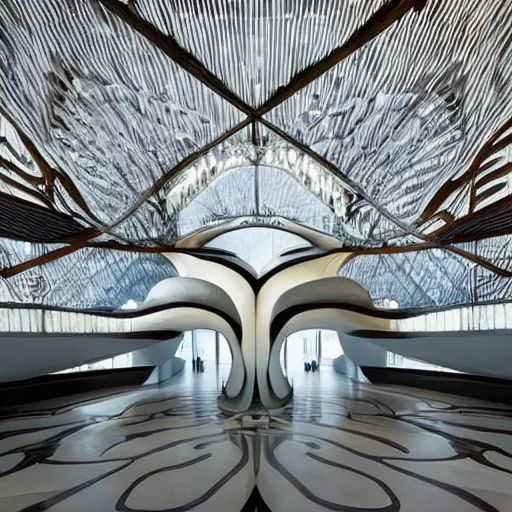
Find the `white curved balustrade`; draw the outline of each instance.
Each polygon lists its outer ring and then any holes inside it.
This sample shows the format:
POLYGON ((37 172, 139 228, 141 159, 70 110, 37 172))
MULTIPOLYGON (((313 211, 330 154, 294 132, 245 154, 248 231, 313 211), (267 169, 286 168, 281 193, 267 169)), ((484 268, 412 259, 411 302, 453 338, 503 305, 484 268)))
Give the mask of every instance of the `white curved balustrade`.
POLYGON ((27 308, 5 308, 0 308, 0 333, 91 333, 117 333, 133 331, 132 318, 118 318, 89 313, 82 313, 58 310, 27 308))
POLYGON ((391 327, 399 331, 418 332, 472 331, 475 330, 482 331, 487 330, 512 329, 512 303, 506 304, 496 304, 480 305, 458 308, 435 312, 404 319, 395 320, 391 320, 391 327))

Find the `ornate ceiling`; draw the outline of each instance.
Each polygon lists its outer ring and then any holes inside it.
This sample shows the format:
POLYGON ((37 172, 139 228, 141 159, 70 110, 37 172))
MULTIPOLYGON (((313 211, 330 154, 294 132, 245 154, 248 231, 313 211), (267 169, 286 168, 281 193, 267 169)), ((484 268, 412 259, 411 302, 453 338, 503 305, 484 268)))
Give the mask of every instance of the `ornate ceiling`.
POLYGON ((512 294, 512 88, 512 1, 506 0, 391 0, 252 0, 0 0, 0 237, 1 274, 0 301, 117 308, 130 298, 142 300, 154 283, 178 273, 159 252, 171 252, 244 225, 277 227, 305 237, 314 245, 354 253, 351 261, 339 271, 367 288, 375 301, 394 300, 405 309, 511 300, 512 294))

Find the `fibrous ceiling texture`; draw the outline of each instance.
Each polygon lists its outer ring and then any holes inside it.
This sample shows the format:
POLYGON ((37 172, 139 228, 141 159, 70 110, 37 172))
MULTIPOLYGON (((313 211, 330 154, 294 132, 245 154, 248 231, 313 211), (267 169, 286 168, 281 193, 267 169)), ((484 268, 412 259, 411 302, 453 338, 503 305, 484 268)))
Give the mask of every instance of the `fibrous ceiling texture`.
POLYGON ((340 248, 357 254, 340 273, 365 285, 376 302, 393 300, 408 309, 511 300, 512 249, 512 0, 445 0, 11 0, 0 0, 0 245, 3 273, 0 301, 115 308, 128 299, 142 300, 150 285, 177 273, 157 250, 170 251, 179 243, 212 229, 231 229, 241 225, 305 229, 333 240, 340 248), (76 290, 64 291, 75 274, 82 277, 76 290))

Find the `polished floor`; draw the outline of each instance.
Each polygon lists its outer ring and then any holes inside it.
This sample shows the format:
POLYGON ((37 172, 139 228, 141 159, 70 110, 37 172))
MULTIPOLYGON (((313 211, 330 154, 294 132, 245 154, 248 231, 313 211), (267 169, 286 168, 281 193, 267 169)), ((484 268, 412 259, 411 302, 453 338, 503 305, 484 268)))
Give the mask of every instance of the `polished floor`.
POLYGON ((223 376, 210 367, 204 374, 194 375, 188 370, 160 389, 133 390, 125 389, 41 402, 6 411, 0 419, 0 511, 74 511, 78 512, 139 511, 290 511, 407 512, 512 511, 512 407, 414 389, 355 384, 327 369, 295 379, 294 403, 283 411, 258 411, 227 418, 217 410, 216 398, 223 376))

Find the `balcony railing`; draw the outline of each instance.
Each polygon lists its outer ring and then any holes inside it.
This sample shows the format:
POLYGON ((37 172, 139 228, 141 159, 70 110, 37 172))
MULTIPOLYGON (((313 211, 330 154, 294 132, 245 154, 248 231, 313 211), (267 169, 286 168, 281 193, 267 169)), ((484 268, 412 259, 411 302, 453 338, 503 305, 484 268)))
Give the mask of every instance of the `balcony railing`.
POLYGON ((391 320, 391 327, 403 331, 428 332, 460 331, 487 330, 512 329, 512 303, 507 304, 496 304, 472 306, 440 311, 403 319, 391 320))
POLYGON ((0 307, 0 332, 19 333, 109 333, 132 332, 132 318, 118 317, 113 314, 107 314, 91 312, 81 313, 72 311, 37 308, 22 308, 17 307, 0 307))

